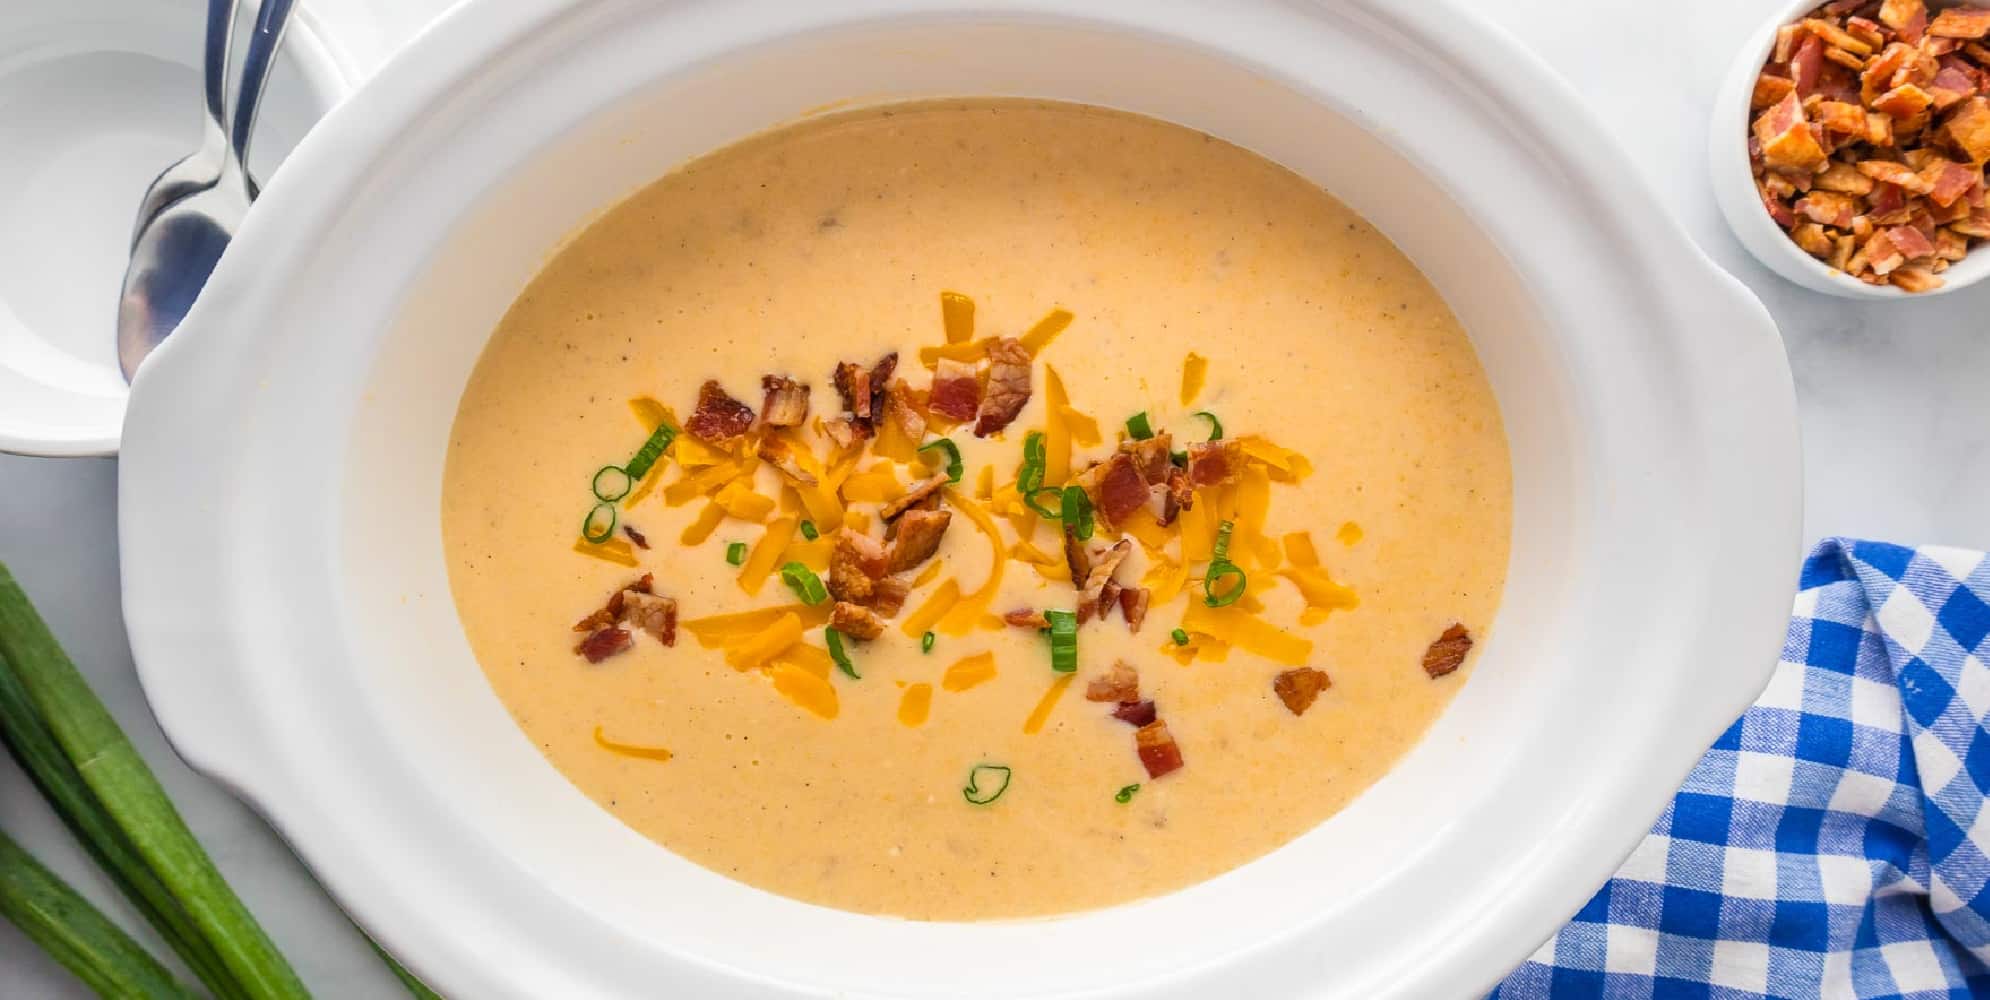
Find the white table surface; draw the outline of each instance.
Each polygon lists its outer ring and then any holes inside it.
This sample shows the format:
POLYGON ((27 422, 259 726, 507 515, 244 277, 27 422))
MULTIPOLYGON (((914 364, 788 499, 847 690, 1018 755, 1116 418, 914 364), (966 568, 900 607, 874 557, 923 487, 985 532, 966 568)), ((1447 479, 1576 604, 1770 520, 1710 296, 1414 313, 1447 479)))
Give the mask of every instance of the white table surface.
MULTIPOLYGON (((1725 231, 1705 179, 1703 125, 1713 91, 1739 41, 1775 0, 1696 0, 1659 6, 1622 0, 1480 0, 1479 6, 1571 80, 1597 111, 1613 138, 1634 152, 1665 203, 1718 262, 1742 278, 1770 308, 1782 329, 1796 377, 1804 437, 1807 539, 1841 534, 1990 549, 1990 339, 1983 330, 1990 286, 1909 305, 1859 304, 1807 292, 1759 267, 1725 231)), ((166 747, 137 686, 119 615, 115 466, 106 460, 39 460, 0 456, 0 556, 25 583, 63 641, 160 776, 219 864, 319 996, 349 998, 404 996, 291 854, 245 807, 182 765, 166 747)), ((14 768, 0 763, 0 824, 128 926, 140 926, 14 768)), ((11 927, 0 922, 0 996, 81 998, 88 995, 11 927)), ((407 0, 396 10, 443 8, 447 0, 407 0)), ((318 0, 320 8, 357 0, 318 0)))

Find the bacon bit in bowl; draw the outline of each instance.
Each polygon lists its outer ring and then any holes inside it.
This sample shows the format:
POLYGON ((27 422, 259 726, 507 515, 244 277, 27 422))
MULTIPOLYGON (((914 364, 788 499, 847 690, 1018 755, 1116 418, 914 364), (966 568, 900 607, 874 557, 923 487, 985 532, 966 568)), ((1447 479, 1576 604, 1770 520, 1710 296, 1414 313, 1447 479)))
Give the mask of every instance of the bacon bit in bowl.
POLYGON ((1274 692, 1294 716, 1302 716, 1316 700, 1320 692, 1331 687, 1331 681, 1325 672, 1312 668, 1297 668, 1282 672, 1275 677, 1272 685, 1274 692))
POLYGON ((1183 767, 1183 758, 1178 745, 1171 734, 1165 721, 1156 719, 1139 727, 1134 733, 1137 753, 1150 778, 1158 778, 1183 767))
POLYGON ((1454 623, 1445 629, 1439 638, 1434 640, 1423 655, 1422 664, 1424 671, 1433 679, 1445 676, 1455 671, 1463 662, 1474 643, 1467 629, 1460 624, 1454 623))
POLYGON ((1990 10, 1948 4, 1932 15, 1924 0, 1839 1, 1781 28, 1751 95, 1750 157, 1758 194, 1767 213, 1800 249, 1851 278, 1912 293, 1944 287, 1944 273, 1990 233, 1990 198, 1986 198, 1984 166, 1990 159, 1990 50, 1978 41, 1990 32, 1990 10))
POLYGON ((710 444, 725 444, 738 439, 752 426, 755 414, 751 407, 728 395, 716 380, 708 380, 701 387, 696 410, 686 425, 686 430, 695 437, 710 444))

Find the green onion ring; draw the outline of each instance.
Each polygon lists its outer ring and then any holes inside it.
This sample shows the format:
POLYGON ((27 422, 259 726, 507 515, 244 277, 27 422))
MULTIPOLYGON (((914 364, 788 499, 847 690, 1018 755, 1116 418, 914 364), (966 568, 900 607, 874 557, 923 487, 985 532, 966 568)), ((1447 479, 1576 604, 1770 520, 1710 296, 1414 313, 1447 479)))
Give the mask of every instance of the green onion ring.
POLYGON ((1219 417, 1208 411, 1198 411, 1192 415, 1208 420, 1211 425, 1211 431, 1208 441, 1214 441, 1220 439, 1224 436, 1224 429, 1219 417))
POLYGON ((1077 665, 1077 616, 1075 612, 1063 610, 1048 610, 1043 613, 1050 626, 1049 631, 1051 646, 1051 665, 1054 672, 1066 673, 1075 672, 1077 665))
POLYGON ((853 679, 861 679, 846 649, 843 634, 833 628, 825 628, 825 643, 833 661, 841 672, 853 679))
POLYGON ((1155 437, 1146 411, 1141 411, 1128 418, 1125 423, 1129 437, 1135 440, 1144 440, 1155 437))
POLYGON ((639 481, 647 475, 655 462, 672 442, 677 432, 667 423, 660 423, 623 470, 632 481, 639 481))
POLYGON ((961 481, 964 471, 964 466, 958 446, 951 439, 943 437, 919 447, 918 452, 923 453, 935 449, 942 451, 946 457, 946 468, 950 484, 957 484, 961 481))
POLYGON ((634 484, 634 478, 621 467, 610 465, 600 468, 594 475, 591 482, 592 492, 599 501, 613 503, 628 495, 634 484))
POLYGON ((996 764, 977 764, 971 769, 966 786, 962 790, 963 796, 971 805, 991 805, 1005 793, 1010 783, 1012 772, 1008 766, 996 764), (990 782, 993 787, 984 789, 981 784, 984 780, 990 782))
POLYGON ((612 503, 604 501, 596 504, 584 519, 582 527, 582 537, 591 544, 600 544, 606 542, 614 535, 617 519, 616 509, 612 503))
POLYGON ((1125 804, 1129 803, 1133 796, 1140 790, 1141 786, 1138 782, 1122 787, 1114 796, 1114 800, 1120 804, 1125 804))
POLYGON ((1227 560, 1211 562, 1204 579, 1205 604, 1210 607, 1223 607, 1234 603, 1242 597, 1248 587, 1248 579, 1243 570, 1234 563, 1227 560), (1216 589, 1220 580, 1235 577, 1235 586, 1220 593, 1216 589))
POLYGON ((1089 497, 1081 486, 1068 485, 1062 490, 1060 517, 1066 528, 1072 530, 1079 540, 1088 540, 1093 537, 1095 529, 1093 510, 1089 497))
POLYGON ((1044 486, 1023 494, 1025 504, 1038 515, 1048 520, 1061 521, 1063 517, 1061 504, 1062 492, 1059 488, 1044 486), (1053 507, 1047 506, 1039 501, 1039 497, 1047 493, 1058 499, 1059 506, 1053 507))

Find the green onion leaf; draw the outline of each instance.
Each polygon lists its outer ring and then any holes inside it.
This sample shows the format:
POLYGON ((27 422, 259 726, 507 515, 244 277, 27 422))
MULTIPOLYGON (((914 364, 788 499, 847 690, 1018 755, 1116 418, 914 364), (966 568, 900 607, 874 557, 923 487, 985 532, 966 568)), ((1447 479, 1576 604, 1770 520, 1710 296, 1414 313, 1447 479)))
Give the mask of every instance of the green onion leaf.
POLYGON ((1062 492, 1061 503, 1061 518, 1067 528, 1073 531, 1079 540, 1089 540, 1094 536, 1095 526, 1092 506, 1088 496, 1082 487, 1075 485, 1067 485, 1062 492))
POLYGON ((1146 411, 1141 411, 1128 418, 1125 425, 1130 438, 1137 440, 1145 440, 1154 436, 1146 411))
POLYGON ((780 568, 780 577, 801 599, 805 604, 812 605, 820 604, 829 598, 827 591, 817 574, 804 564, 798 561, 790 561, 780 568))
POLYGON ((667 423, 660 423, 623 470, 632 482, 641 480, 646 476, 656 461, 673 441, 677 431, 667 423))
POLYGON ((1234 603, 1242 597, 1247 588, 1247 577, 1243 570, 1234 563, 1223 560, 1210 563, 1204 580, 1205 604, 1211 607, 1223 607, 1234 603), (1223 585, 1222 581, 1233 578, 1235 584, 1223 585))
POLYGON ((1043 518, 1054 521, 1061 521, 1063 517, 1062 502, 1062 491, 1055 487, 1039 487, 1023 495, 1026 506, 1043 518), (1051 506, 1038 499, 1048 493, 1058 505, 1051 506))
MULTIPOLYGON (((1026 436, 1024 446, 1024 460, 1018 471, 1017 490, 1026 500, 1042 487, 1046 463, 1044 436, 1041 431, 1031 431, 1026 436)), ((1057 515, 1045 515, 1053 518, 1057 515)))
POLYGON ((742 566, 747 557, 748 547, 745 542, 734 542, 729 544, 726 550, 726 560, 728 564, 737 567, 742 566))
POLYGON ((1186 451, 1175 451, 1170 453, 1171 463, 1177 467, 1186 468, 1188 464, 1188 455, 1186 451))
POLYGON ((1176 628, 1170 634, 1173 642, 1178 646, 1186 646, 1190 640, 1189 634, 1183 628, 1176 628))
POLYGON ((1064 673, 1075 672, 1077 664, 1077 616, 1075 612, 1062 610, 1046 610, 1043 615, 1050 623, 1051 658, 1053 671, 1064 673))
POLYGON ((1208 411, 1198 411, 1192 415, 1208 420, 1211 425, 1211 431, 1208 441, 1214 441, 1224 437, 1224 429, 1219 417, 1208 411))
POLYGON ((825 628, 825 643, 833 661, 841 672, 853 679, 861 679, 847 651, 842 633, 833 628, 825 628))
POLYGON ((917 448, 919 452, 924 453, 938 448, 946 457, 946 470, 951 484, 957 484, 961 481, 964 471, 964 466, 958 446, 948 438, 941 438, 917 448))
POLYGON ((936 642, 936 634, 932 631, 927 631, 923 633, 920 642, 922 653, 930 653, 934 647, 936 642))
POLYGON ((966 786, 962 790, 967 802, 977 805, 988 805, 1000 798, 1008 788, 1012 774, 1008 766, 996 764, 977 764, 971 769, 966 786))
POLYGON ((800 522, 799 531, 806 540, 813 541, 819 538, 819 531, 812 520, 804 520, 800 522))
POLYGON ((1114 796, 1114 800, 1118 803, 1123 804, 1127 804, 1140 789, 1142 785, 1135 783, 1122 787, 1114 796))
POLYGON ((1213 546, 1212 562, 1228 562, 1228 552, 1234 528, 1234 522, 1226 519, 1220 522, 1216 537, 1213 546))
POLYGON ((591 483, 593 493, 601 502, 615 502, 626 496, 633 486, 633 480, 625 470, 617 466, 609 465, 601 468, 595 473, 591 483))
POLYGON ((616 509, 612 503, 604 501, 598 503, 584 519, 582 529, 583 539, 592 544, 600 544, 607 541, 614 535, 617 519, 616 509))

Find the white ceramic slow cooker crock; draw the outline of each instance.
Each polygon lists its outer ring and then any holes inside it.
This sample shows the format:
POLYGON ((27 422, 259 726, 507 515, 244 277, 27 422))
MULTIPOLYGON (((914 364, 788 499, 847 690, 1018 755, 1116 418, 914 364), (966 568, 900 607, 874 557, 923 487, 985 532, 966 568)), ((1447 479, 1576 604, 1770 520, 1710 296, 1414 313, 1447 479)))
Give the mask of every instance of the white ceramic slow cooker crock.
POLYGON ((1462 995, 1483 989, 1555 931, 1630 850, 1698 755, 1763 685, 1775 660, 1799 556, 1798 448, 1791 381, 1773 325, 1758 304, 1696 251, 1560 82, 1459 2, 1147 2, 860 0, 829 5, 750 0, 483 0, 444 17, 309 136, 269 190, 183 329, 147 364, 134 388, 120 479, 127 621, 148 695, 180 752, 261 808, 360 922, 445 994, 461 997, 1214 997, 1462 995), (1507 596, 1474 676, 1422 744, 1339 816, 1259 861, 1168 897, 1063 918, 992 924, 916 923, 833 911, 766 894, 690 864, 629 830, 566 783, 513 725, 474 663, 451 606, 437 524, 444 445, 459 394, 490 328, 563 235, 685 158, 836 102, 963 94, 1031 95, 1107 105, 1178 121, 1249 147, 1315 180, 1376 223, 1428 273, 1469 330, 1497 392, 1513 449, 1516 518, 1507 596))

